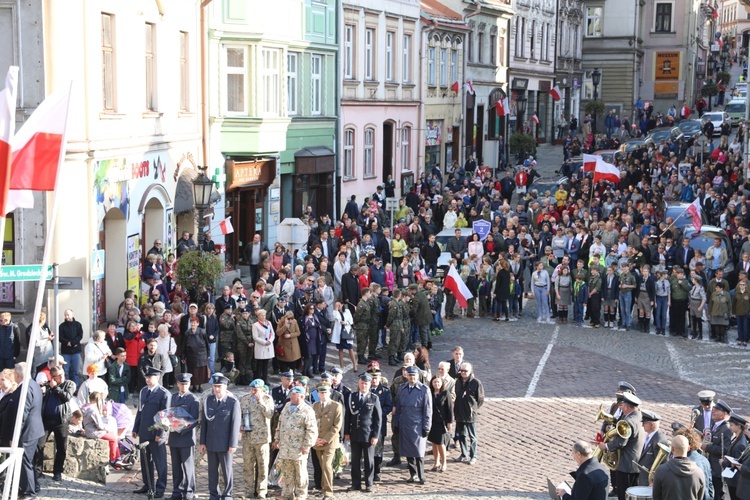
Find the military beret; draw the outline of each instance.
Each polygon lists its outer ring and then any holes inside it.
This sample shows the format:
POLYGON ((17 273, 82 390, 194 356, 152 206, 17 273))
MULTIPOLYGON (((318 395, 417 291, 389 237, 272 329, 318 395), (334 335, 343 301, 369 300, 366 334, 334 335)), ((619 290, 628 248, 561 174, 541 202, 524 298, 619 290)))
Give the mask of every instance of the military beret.
POLYGON ((378 361, 372 360, 367 365, 367 369, 375 368, 379 369, 380 368, 380 364, 378 361))
POLYGON ((729 422, 736 423, 734 424, 746 426, 748 422, 746 419, 738 415, 734 414, 732 414, 729 418, 729 422))
POLYGON ((262 379, 255 379, 250 383, 249 387, 254 388, 259 388, 264 386, 265 384, 262 379))
POLYGON ((288 378, 293 378, 293 372, 290 370, 287 371, 279 373, 281 377, 288 378))
POLYGON ((290 389, 290 393, 295 393, 299 394, 304 395, 305 391, 303 387, 299 386, 295 386, 290 389))
POLYGON ((366 373, 362 373, 359 377, 359 380, 369 382, 372 380, 372 376, 366 373))
POLYGON ((728 414, 729 414, 733 413, 732 412, 731 406, 730 408, 727 403, 720 399, 718 399, 714 404, 714 408, 715 408, 728 414))
POLYGON ((641 401, 636 395, 629 392, 626 392, 622 394, 623 401, 633 406, 639 406, 641 403, 641 401))
POLYGON ((307 386, 309 382, 309 377, 305 376, 303 376, 298 379, 297 383, 303 386, 307 386))
POLYGON ((656 413, 648 410, 641 410, 642 418, 642 422, 653 422, 660 421, 661 417, 656 413))
POLYGON ((191 381, 192 375, 189 373, 181 373, 176 376, 176 381, 179 383, 188 383, 191 381))
POLYGON ((227 377, 220 373, 215 373, 211 378, 211 384, 214 385, 226 385, 229 383, 229 379, 227 377))

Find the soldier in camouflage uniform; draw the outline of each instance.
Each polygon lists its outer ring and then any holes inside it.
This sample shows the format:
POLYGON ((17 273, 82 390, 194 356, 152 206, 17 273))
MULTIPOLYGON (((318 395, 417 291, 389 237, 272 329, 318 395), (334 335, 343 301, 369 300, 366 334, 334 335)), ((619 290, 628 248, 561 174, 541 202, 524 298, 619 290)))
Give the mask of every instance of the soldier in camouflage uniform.
POLYGON ((223 357, 228 352, 234 352, 235 348, 235 331, 236 323, 231 305, 228 304, 225 310, 221 312, 219 319, 220 332, 219 339, 221 354, 223 357))
POLYGON ((278 457, 280 470, 284 478, 282 497, 306 500, 308 493, 307 459, 311 448, 315 443, 318 437, 316 416, 313 408, 304 402, 305 392, 304 387, 294 386, 290 392, 290 400, 281 412, 275 440, 273 446, 279 450, 278 457))
POLYGON ((371 295, 369 299, 370 305, 370 317, 368 337, 368 360, 379 360, 380 356, 376 352, 378 340, 378 335, 380 320, 380 292, 381 288, 379 284, 375 283, 370 285, 371 295))
POLYGON ((368 345, 369 337, 370 323, 372 319, 372 314, 371 309, 372 305, 371 298, 371 292, 369 288, 363 288, 361 299, 357 305, 354 316, 354 327, 356 335, 358 362, 366 366, 367 362, 365 354, 368 345))
POLYGON ((265 384, 261 379, 254 379, 250 385, 250 393, 240 397, 240 401, 243 421, 241 428, 242 433, 243 459, 243 472, 245 488, 245 497, 252 498, 256 495, 260 498, 266 498, 268 487, 268 478, 270 443, 271 439, 270 420, 274 413, 274 403, 272 397, 264 390, 265 384), (249 421, 249 430, 245 427, 249 421))
POLYGON ((397 356, 399 356, 402 340, 406 335, 404 316, 403 303, 401 297, 401 291, 396 288, 393 292, 393 299, 389 305, 388 317, 386 322, 386 326, 389 330, 389 337, 388 352, 389 356, 388 363, 391 366, 398 366, 399 362, 397 356))
POLYGON ((241 317, 237 319, 235 331, 236 342, 235 345, 235 358, 239 375, 236 383, 239 385, 248 385, 252 377, 252 364, 253 348, 252 323, 250 308, 246 307, 242 309, 238 309, 241 313, 241 317))
POLYGON ((413 296, 409 290, 402 293, 402 299, 400 302, 402 321, 404 332, 401 339, 401 343, 399 347, 397 359, 403 361, 405 352, 409 344, 413 319, 412 318, 411 302, 413 301, 413 296))

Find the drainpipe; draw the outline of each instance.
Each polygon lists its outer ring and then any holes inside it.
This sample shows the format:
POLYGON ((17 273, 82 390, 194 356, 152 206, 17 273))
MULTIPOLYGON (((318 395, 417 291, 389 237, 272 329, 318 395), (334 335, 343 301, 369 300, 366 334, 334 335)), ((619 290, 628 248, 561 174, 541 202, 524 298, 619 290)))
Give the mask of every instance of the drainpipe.
POLYGON ((200 104, 201 112, 201 124, 203 159, 202 165, 208 165, 209 135, 208 100, 208 79, 207 56, 208 37, 207 22, 207 14, 206 10, 213 0, 202 0, 200 6, 199 23, 200 41, 200 61, 201 83, 201 100, 200 104))
MULTIPOLYGON (((424 85, 420 83, 419 87, 420 91, 420 103, 418 107, 418 122, 417 129, 419 132, 418 160, 414 170, 415 173, 414 182, 415 186, 424 168, 423 162, 425 157, 424 152, 425 142, 424 138, 426 127, 424 122, 425 118, 424 101, 424 85)), ((438 26, 437 20, 432 19, 430 23, 421 27, 420 36, 419 53, 420 75, 424 64, 424 60, 425 56, 424 51, 425 46, 429 44, 429 37, 425 44, 424 35, 426 30, 432 31, 437 30, 438 26)), ((396 131, 400 130, 400 124, 396 131)))

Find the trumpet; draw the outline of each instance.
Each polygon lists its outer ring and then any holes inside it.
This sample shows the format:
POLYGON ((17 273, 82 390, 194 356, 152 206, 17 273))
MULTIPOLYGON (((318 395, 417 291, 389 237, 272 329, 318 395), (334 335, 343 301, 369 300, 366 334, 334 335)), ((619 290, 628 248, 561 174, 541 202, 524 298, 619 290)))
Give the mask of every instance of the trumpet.
MULTIPOLYGON (((615 470, 619 464, 621 452, 619 449, 614 451, 603 451, 598 447, 594 450, 593 454, 601 463, 605 465, 611 470, 615 470)), ((607 443, 611 441, 615 436, 619 436, 620 438, 627 439, 632 435, 632 427, 625 421, 618 421, 613 428, 608 431, 604 434, 602 442, 607 443)))

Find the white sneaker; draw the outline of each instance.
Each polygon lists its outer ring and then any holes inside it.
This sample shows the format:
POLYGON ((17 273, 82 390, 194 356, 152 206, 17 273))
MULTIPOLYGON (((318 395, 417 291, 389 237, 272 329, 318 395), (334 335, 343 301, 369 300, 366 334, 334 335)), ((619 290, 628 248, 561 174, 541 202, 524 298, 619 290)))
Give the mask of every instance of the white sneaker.
POLYGON ((538 323, 542 323, 542 318, 540 317, 538 317, 537 320, 538 323))
POLYGON ((555 324, 555 322, 550 318, 549 317, 546 321, 547 324, 555 324))

